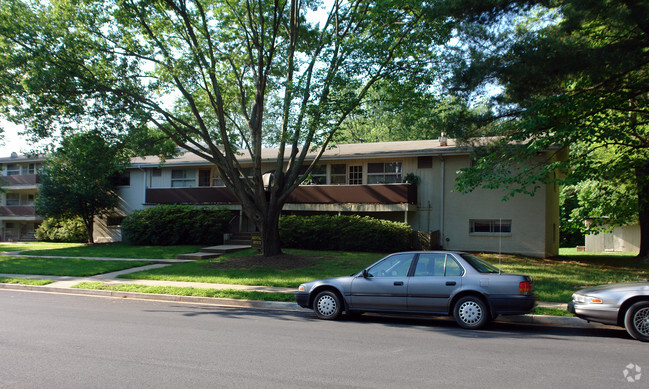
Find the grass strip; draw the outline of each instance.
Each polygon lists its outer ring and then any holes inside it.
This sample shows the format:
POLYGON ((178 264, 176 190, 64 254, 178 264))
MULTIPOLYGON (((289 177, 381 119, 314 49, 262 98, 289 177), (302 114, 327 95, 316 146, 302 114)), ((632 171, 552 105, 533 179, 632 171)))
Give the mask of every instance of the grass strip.
POLYGON ((24 278, 4 277, 0 277, 0 283, 13 284, 29 285, 38 286, 43 286, 54 282, 53 280, 45 279, 36 279, 24 278))
POLYGON ((22 255, 45 256, 91 257, 121 258, 138 259, 175 259, 178 254, 196 253, 204 246, 196 245, 160 246, 136 246, 123 243, 107 243, 105 244, 81 245, 72 246, 68 247, 35 249, 21 252, 22 255))
POLYGON ((532 313, 532 314, 537 315, 561 316, 568 317, 574 317, 576 316, 572 314, 566 310, 557 308, 536 307, 532 313))
POLYGON ((0 273, 11 274, 45 275, 58 276, 89 276, 127 269, 151 264, 151 262, 143 261, 105 261, 75 258, 49 258, 0 256, 0 273))
POLYGON ((156 286, 151 286, 132 284, 127 284, 111 285, 101 282, 84 282, 74 286, 74 288, 85 289, 145 293, 184 296, 189 296, 236 299, 266 301, 295 302, 295 296, 291 293, 266 292, 237 290, 231 289, 209 289, 186 287, 156 286))

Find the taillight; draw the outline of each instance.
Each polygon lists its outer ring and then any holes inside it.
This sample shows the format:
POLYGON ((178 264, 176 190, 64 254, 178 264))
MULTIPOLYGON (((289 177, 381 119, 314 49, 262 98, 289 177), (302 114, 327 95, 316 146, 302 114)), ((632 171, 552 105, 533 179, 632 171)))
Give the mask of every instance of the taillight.
POLYGON ((519 291, 522 292, 532 292, 533 290, 533 285, 531 281, 524 281, 519 283, 519 291))

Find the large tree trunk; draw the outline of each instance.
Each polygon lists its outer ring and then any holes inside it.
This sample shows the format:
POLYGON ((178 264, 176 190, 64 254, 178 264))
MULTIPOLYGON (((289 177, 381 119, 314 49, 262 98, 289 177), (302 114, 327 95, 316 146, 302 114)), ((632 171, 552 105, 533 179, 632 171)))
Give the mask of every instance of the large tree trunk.
POLYGON ((94 244, 94 236, 93 238, 94 232, 94 215, 90 216, 84 216, 83 219, 87 231, 88 237, 88 244, 94 244))
POLYGON ((644 166, 636 168, 636 175, 638 196, 639 214, 640 238, 640 249, 637 257, 649 262, 649 162, 645 162, 644 166))
POLYGON ((258 227, 260 231, 262 240, 262 248, 263 256, 266 257, 282 254, 279 231, 279 217, 281 210, 281 206, 273 205, 275 206, 269 204, 269 209, 258 227))

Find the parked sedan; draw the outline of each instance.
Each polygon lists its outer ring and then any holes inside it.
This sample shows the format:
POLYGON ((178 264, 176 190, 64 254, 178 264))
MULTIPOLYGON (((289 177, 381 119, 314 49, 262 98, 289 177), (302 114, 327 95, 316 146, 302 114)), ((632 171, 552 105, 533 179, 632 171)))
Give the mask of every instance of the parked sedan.
POLYGON ((300 306, 313 309, 319 319, 337 319, 343 312, 383 312, 420 313, 453 316, 461 327, 469 329, 479 329, 498 315, 519 314, 529 313, 534 307, 533 281, 530 276, 505 273, 481 259, 468 253, 442 251, 406 252, 391 254, 359 272, 350 276, 312 281, 301 285, 295 294, 297 302, 300 306))
POLYGON ((572 296, 572 301, 568 305, 568 311, 583 319, 590 321, 624 327, 633 338, 643 341, 649 341, 649 281, 633 282, 604 285, 577 291, 572 296))

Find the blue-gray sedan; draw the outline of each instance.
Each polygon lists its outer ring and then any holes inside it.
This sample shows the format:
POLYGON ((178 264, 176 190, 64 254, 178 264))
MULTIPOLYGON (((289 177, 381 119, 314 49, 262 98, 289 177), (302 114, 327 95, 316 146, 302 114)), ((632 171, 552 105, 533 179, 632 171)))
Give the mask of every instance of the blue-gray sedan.
POLYGON ((312 281, 301 285, 295 294, 297 303, 303 307, 313 309, 317 317, 323 319, 337 319, 342 313, 365 312, 416 313, 453 316, 461 327, 469 329, 479 329, 498 315, 513 315, 529 313, 535 306, 534 284, 530 276, 505 273, 482 259, 467 253, 443 251, 425 251, 421 252, 406 252, 391 254, 359 272, 350 276, 312 281))

